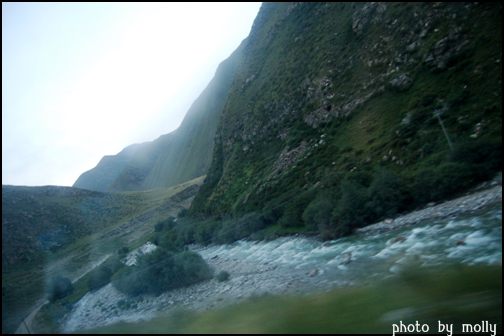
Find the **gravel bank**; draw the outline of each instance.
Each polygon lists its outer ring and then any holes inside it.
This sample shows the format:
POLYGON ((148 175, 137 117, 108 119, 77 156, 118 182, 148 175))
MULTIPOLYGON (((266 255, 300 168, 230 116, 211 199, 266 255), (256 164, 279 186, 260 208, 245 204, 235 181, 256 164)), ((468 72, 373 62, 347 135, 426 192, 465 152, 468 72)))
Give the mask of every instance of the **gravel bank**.
POLYGON ((224 270, 231 274, 230 280, 223 282, 219 282, 215 279, 210 280, 185 288, 176 289, 156 297, 152 295, 144 295, 138 298, 129 298, 118 291, 110 284, 93 293, 88 293, 75 305, 73 310, 61 322, 61 331, 66 333, 108 325, 121 321, 132 322, 151 319, 155 317, 169 313, 173 310, 182 308, 187 310, 202 311, 209 310, 240 302, 254 295, 260 295, 265 293, 274 294, 301 293, 310 288, 324 288, 323 284, 315 277, 310 277, 305 273, 287 267, 270 264, 261 264, 240 262, 236 259, 223 258, 214 255, 206 260, 216 274, 224 270), (120 301, 127 303, 121 305, 120 301))
POLYGON ((438 219, 461 215, 479 210, 492 203, 502 199, 502 184, 497 186, 449 201, 412 212, 394 219, 388 219, 378 223, 361 228, 356 230, 357 233, 368 233, 373 234, 387 231, 410 225, 415 225, 425 220, 438 219))

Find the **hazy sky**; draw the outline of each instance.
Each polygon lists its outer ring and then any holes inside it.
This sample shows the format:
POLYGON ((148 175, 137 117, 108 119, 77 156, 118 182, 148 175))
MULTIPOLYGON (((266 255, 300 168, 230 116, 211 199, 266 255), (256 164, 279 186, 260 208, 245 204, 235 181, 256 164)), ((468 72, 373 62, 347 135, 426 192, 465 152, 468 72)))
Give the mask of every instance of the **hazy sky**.
POLYGON ((260 7, 260 3, 56 3, 2 3, 2 184, 25 185, 52 185, 71 186, 80 174, 94 167, 104 155, 116 154, 130 144, 153 140, 178 128, 187 110, 213 77, 219 63, 228 57, 248 34, 260 7))

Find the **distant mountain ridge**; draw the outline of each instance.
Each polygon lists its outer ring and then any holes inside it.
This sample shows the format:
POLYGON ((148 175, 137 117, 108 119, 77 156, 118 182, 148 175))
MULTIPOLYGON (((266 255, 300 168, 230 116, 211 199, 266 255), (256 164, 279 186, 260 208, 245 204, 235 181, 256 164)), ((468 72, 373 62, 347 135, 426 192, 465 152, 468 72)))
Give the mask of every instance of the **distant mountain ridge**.
POLYGON ((123 149, 122 151, 115 155, 108 155, 103 157, 100 161, 97 166, 92 169, 81 174, 72 187, 77 188, 103 192, 108 190, 108 189, 112 183, 126 166, 133 156, 138 148, 142 146, 141 144, 133 144, 123 149))
POLYGON ((105 156, 96 167, 82 174, 73 186, 79 188, 101 191, 136 191, 170 187, 196 178, 205 175, 211 163, 214 137, 222 110, 230 87, 237 69, 242 59, 242 54, 246 39, 226 60, 219 65, 213 78, 197 99, 192 104, 178 129, 153 141, 129 146, 120 153, 114 156, 105 156))

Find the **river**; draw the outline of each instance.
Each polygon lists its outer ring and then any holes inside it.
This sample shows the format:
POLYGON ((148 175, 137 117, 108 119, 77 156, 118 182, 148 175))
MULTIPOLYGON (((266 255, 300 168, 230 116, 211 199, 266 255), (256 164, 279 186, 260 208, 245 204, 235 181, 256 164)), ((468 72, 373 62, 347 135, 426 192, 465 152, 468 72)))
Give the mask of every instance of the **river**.
POLYGON ((217 273, 224 270, 230 273, 230 281, 220 282, 214 279, 185 288, 178 289, 158 296, 146 295, 141 298, 131 299, 114 289, 110 284, 97 291, 86 294, 74 307, 61 324, 64 333, 111 324, 119 321, 134 322, 166 314, 177 308, 200 311, 214 309, 244 300, 251 296, 267 293, 276 295, 289 294, 305 295, 314 292, 328 290, 332 288, 367 284, 393 277, 409 266, 426 271, 462 264, 469 265, 502 265, 502 203, 496 201, 502 198, 502 186, 499 187, 404 216, 403 218, 418 218, 419 223, 398 219, 394 222, 404 223, 392 230, 381 229, 385 224, 378 224, 370 230, 337 240, 322 242, 313 237, 291 236, 265 242, 239 241, 232 244, 203 247, 192 246, 217 273), (119 300, 131 301, 133 307, 125 310, 117 309, 119 300))

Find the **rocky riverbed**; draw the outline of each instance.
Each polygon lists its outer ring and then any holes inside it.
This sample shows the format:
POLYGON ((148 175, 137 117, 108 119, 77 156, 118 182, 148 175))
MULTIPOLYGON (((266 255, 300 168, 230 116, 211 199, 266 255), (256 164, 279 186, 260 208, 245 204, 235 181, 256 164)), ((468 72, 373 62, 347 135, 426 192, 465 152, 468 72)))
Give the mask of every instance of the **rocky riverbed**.
POLYGON ((355 230, 359 233, 374 233, 397 229, 405 226, 418 224, 425 220, 442 219, 461 215, 479 210, 492 203, 502 199, 502 186, 497 179, 489 183, 494 187, 480 191, 449 201, 436 205, 431 205, 424 209, 412 212, 394 219, 387 219, 381 222, 355 230))
MULTIPOLYGON (((70 332, 112 324, 120 321, 131 322, 146 320, 181 309, 203 311, 241 302, 257 295, 305 294, 327 290, 336 286, 351 286, 365 279, 377 279, 393 275, 407 260, 417 260, 420 267, 451 262, 496 264, 502 263, 502 209, 497 209, 483 216, 476 215, 472 218, 457 220, 459 215, 471 213, 498 202, 502 197, 502 184, 494 181, 487 184, 484 189, 454 200, 428 207, 391 220, 378 223, 358 230, 364 237, 359 235, 330 242, 322 243, 313 238, 297 237, 285 237, 269 242, 239 242, 229 245, 202 247, 192 245, 191 249, 201 254, 217 275, 221 270, 230 273, 229 281, 219 282, 215 278, 189 287, 173 290, 160 296, 144 295, 137 298, 130 298, 119 292, 110 284, 97 291, 85 295, 61 322, 61 331, 70 332)), ((144 246, 144 253, 153 246, 144 246)))
POLYGON ((270 294, 298 293, 311 287, 309 282, 315 282, 315 278, 308 276, 302 272, 282 265, 249 263, 229 258, 221 258, 216 255, 205 260, 217 274, 221 271, 229 272, 231 276, 228 281, 220 282, 215 279, 210 280, 184 288, 177 289, 156 297, 152 295, 146 295, 136 298, 129 298, 118 291, 110 284, 95 292, 86 294, 74 307, 71 313, 66 316, 62 322, 62 332, 70 332, 112 324, 120 321, 133 322, 150 319, 170 312, 180 308, 188 310, 203 311, 225 306, 245 300, 253 295, 270 294))

